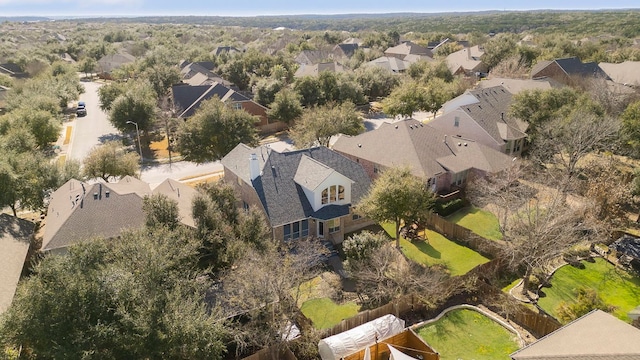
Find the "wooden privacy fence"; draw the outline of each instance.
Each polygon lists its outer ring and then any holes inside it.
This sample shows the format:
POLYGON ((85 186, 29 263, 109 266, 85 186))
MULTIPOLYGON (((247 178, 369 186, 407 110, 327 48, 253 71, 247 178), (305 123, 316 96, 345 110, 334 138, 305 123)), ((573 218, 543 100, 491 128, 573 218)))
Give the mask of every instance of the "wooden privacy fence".
POLYGON ((513 315, 513 320, 528 330, 539 338, 545 336, 563 326, 558 321, 546 315, 532 311, 526 307, 521 305, 519 311, 513 315))
POLYGON ((391 302, 377 308, 363 311, 350 318, 342 320, 340 323, 330 328, 323 331, 322 336, 323 338, 344 332, 388 314, 401 318, 410 311, 424 309, 424 305, 412 295, 407 295, 391 301, 391 302))
POLYGON ((432 213, 427 219, 427 226, 451 240, 459 243, 464 246, 468 247, 481 254, 490 258, 496 258, 499 256, 501 249, 499 243, 491 240, 486 239, 461 226, 451 222, 434 213, 432 213))

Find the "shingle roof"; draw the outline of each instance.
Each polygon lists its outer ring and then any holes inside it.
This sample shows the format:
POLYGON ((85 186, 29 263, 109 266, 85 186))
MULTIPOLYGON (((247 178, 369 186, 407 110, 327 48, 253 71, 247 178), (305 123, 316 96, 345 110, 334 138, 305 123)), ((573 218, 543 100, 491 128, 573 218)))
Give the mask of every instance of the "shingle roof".
POLYGON ((180 222, 185 225, 192 227, 195 227, 195 222, 192 213, 192 200, 197 195, 197 191, 192 187, 172 179, 167 179, 153 189, 152 194, 164 194, 170 199, 177 201, 180 218, 180 222))
POLYGON ((32 238, 35 225, 31 222, 6 214, 0 214, 0 264, 2 264, 0 272, 0 314, 4 312, 10 305, 13 299, 24 265, 27 254, 30 247, 30 242, 32 238))
POLYGON ((106 73, 109 73, 115 69, 120 67, 125 64, 134 62, 136 59, 135 57, 129 54, 125 53, 119 53, 113 54, 103 56, 102 58, 97 61, 102 71, 106 73))
POLYGON ((537 79, 521 79, 499 78, 491 78, 478 82, 477 88, 489 88, 498 86, 502 86, 509 92, 514 95, 526 90, 547 90, 564 86, 551 78, 537 79))
POLYGON ((609 79, 607 75, 595 62, 583 63, 578 57, 572 57, 568 58, 564 58, 547 61, 540 61, 533 67, 531 73, 534 79, 538 73, 551 64, 555 63, 569 76, 593 77, 597 77, 605 79, 609 79))
POLYGON ((368 62, 363 64, 362 66, 376 66, 381 67, 389 71, 394 72, 402 72, 406 70, 410 66, 409 62, 394 57, 390 57, 384 56, 386 57, 381 57, 368 62))
POLYGON ((148 184, 133 177, 125 177, 117 183, 103 183, 87 184, 74 179, 70 180, 54 192, 51 196, 45 223, 42 249, 46 251, 67 247, 75 243, 95 237, 112 238, 117 237, 124 229, 133 229, 143 227, 145 220, 145 215, 142 209, 144 197, 153 193, 163 193, 178 202, 182 223, 193 226, 189 204, 195 190, 189 188, 172 180, 167 180, 161 184, 152 192, 148 184), (179 197, 177 191, 178 187, 180 190, 179 197))
POLYGON ((573 360, 606 360, 615 360, 640 359, 640 330, 600 310, 595 310, 531 344, 515 352, 510 356, 515 360, 535 360, 550 359, 573 360))
POLYGON ((370 180, 361 165, 325 147, 319 147, 302 150, 279 153, 263 146, 253 149, 243 144, 240 144, 222 159, 225 171, 231 171, 245 181, 253 186, 266 212, 272 227, 278 226, 311 217, 321 219, 329 219, 348 214, 350 205, 336 205, 326 206, 314 212, 301 186, 296 183, 295 179, 307 178, 301 172, 305 170, 323 174, 330 169, 348 178, 353 181, 351 199, 353 204, 357 203, 370 187, 370 180), (257 154, 262 172, 254 181, 250 181, 249 164, 249 156, 253 153, 257 154))
POLYGON ((320 50, 304 50, 299 53, 294 60, 297 64, 305 64, 309 65, 318 63, 333 58, 332 53, 328 51, 320 50))
POLYGON ((359 45, 356 43, 340 43, 342 44, 337 44, 333 49, 334 53, 339 51, 337 50, 340 50, 345 56, 350 57, 354 54, 357 49, 358 51, 359 45))
POLYGON ((393 47, 388 48, 384 53, 386 56, 392 55, 396 55, 405 56, 410 54, 415 55, 422 55, 424 56, 433 57, 433 53, 427 48, 414 43, 410 41, 408 41, 393 47))
POLYGON ((506 155, 476 142, 453 136, 449 136, 438 130, 413 119, 408 119, 391 124, 385 123, 380 128, 353 137, 347 136, 341 136, 333 146, 334 150, 376 163, 386 167, 397 167, 408 166, 414 175, 425 178, 430 178, 447 171, 458 172, 474 168, 480 170, 491 173, 498 172, 510 166, 512 159, 506 155))
POLYGON ((294 76, 297 77, 312 76, 316 76, 323 72, 327 71, 331 72, 340 73, 345 71, 343 66, 336 62, 329 62, 327 63, 319 63, 311 65, 301 64, 297 71, 295 72, 294 76))
POLYGON ((618 64, 610 63, 600 63, 599 65, 602 70, 615 82, 621 84, 626 84, 636 86, 640 86, 640 61, 626 61, 618 64))
POLYGON ((470 94, 479 100, 475 103, 461 106, 460 109, 465 112, 473 119, 493 138, 497 141, 507 141, 526 137, 525 133, 527 126, 524 122, 509 115, 509 110, 512 100, 512 94, 501 86, 497 86, 489 88, 467 91, 466 94, 470 94))
POLYGON ((192 116, 203 101, 208 100, 216 96, 223 102, 228 100, 237 102, 250 101, 250 99, 239 93, 219 83, 215 83, 211 85, 189 86, 191 85, 176 85, 172 86, 173 101, 176 108, 182 111, 178 117, 184 118, 192 116))
POLYGON ((447 66, 453 74, 461 68, 467 71, 477 71, 480 67, 485 66, 481 60, 481 56, 485 53, 478 45, 470 48, 464 48, 460 50, 450 54, 446 58, 447 66))

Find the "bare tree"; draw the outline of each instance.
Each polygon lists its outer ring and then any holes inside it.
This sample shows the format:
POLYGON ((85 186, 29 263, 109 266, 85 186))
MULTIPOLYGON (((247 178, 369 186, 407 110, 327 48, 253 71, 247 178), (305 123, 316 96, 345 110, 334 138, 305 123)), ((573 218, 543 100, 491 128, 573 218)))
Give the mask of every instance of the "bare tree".
POLYGON ((349 269, 352 273, 357 283, 357 290, 363 301, 371 306, 377 306, 386 303, 399 296, 411 294, 418 295, 427 303, 436 304, 439 300, 447 297, 443 287, 443 281, 449 277, 441 267, 426 267, 406 259, 404 255, 388 244, 382 247, 366 259, 354 260, 349 261, 349 269))
POLYGON ((227 308, 231 314, 243 313, 250 321, 230 324, 235 328, 234 337, 240 351, 248 347, 281 349, 292 331, 292 325, 296 320, 299 312, 297 303, 301 295, 299 285, 318 274, 325 250, 318 241, 304 240, 289 245, 285 244, 278 246, 272 243, 261 252, 252 249, 247 251, 244 256, 223 279, 226 296, 229 302, 227 308))
POLYGON ((600 117, 593 113, 578 110, 573 112, 566 118, 555 118, 543 126, 531 152, 533 157, 545 164, 549 163, 561 167, 570 178, 576 175, 577 165, 586 155, 593 151, 606 150, 618 134, 620 123, 618 119, 607 116, 600 117))

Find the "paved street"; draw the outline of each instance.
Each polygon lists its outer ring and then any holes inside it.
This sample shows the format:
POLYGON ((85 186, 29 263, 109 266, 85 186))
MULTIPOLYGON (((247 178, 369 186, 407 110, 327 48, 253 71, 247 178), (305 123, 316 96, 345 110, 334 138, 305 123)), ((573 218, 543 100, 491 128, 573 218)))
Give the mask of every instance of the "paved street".
POLYGON ((66 152, 68 158, 79 160, 84 159, 93 147, 112 139, 118 139, 122 137, 117 129, 110 124, 106 113, 101 110, 99 106, 98 89, 102 84, 84 81, 80 83, 85 87, 85 93, 80 95, 80 101, 86 102, 87 116, 77 118, 72 122, 73 129, 71 141, 66 152))

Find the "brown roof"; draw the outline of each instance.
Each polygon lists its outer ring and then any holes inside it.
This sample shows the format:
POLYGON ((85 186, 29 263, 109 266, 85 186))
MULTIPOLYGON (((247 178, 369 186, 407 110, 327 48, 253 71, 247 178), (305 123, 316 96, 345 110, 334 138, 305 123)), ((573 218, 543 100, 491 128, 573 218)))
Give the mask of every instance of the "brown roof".
POLYGON ((511 354, 513 360, 540 360, 544 359, 577 360, 623 360, 640 359, 640 330, 600 310, 595 310, 531 344, 511 354))
POLYGON ((450 136, 434 128, 413 119, 408 119, 391 124, 386 122, 380 128, 355 136, 341 136, 332 147, 337 151, 376 163, 386 167, 396 167, 407 166, 411 168, 414 175, 426 178, 431 178, 438 174, 450 171, 454 173, 474 168, 490 173, 498 172, 507 168, 511 163, 511 157, 471 140, 450 136))
POLYGON ((320 73, 328 71, 329 72, 340 73, 345 71, 343 66, 337 62, 327 62, 325 63, 319 63, 311 65, 301 64, 297 71, 296 71, 294 75, 295 77, 314 76, 318 76, 320 73))
POLYGON ((401 56, 412 55, 420 55, 427 56, 432 58, 433 54, 428 48, 421 46, 410 41, 408 41, 395 46, 389 48, 383 53, 388 56, 393 56, 397 55, 401 56))
POLYGON ((618 64, 610 63, 600 63, 599 65, 606 74, 615 82, 620 84, 624 84, 636 86, 640 86, 640 62, 636 61, 627 61, 618 64))
POLYGON ((478 45, 470 48, 464 48, 448 55, 446 58, 447 65, 450 71, 455 74, 460 68, 466 71, 479 71, 486 70, 486 67, 481 60, 481 56, 485 53, 478 45))
POLYGON ((484 89, 498 86, 502 86, 509 92, 514 95, 526 90, 546 90, 565 86, 551 78, 535 79, 521 79, 499 78, 491 78, 478 82, 477 88, 481 88, 484 89))
POLYGON ((3 264, 0 268, 0 314, 8 309, 13 299, 23 268, 33 234, 34 224, 28 221, 6 214, 0 214, 0 264, 3 264))
POLYGON ((151 191, 149 184, 135 178, 127 176, 123 178, 117 183, 103 183, 87 184, 74 179, 70 180, 52 194, 45 223, 43 241, 43 250, 47 251, 56 249, 65 248, 75 243, 95 237, 112 238, 117 237, 123 230, 141 228, 145 221, 145 215, 142 209, 144 197, 153 193, 162 193, 177 201, 180 212, 181 222, 186 225, 193 226, 190 204, 195 191, 185 185, 172 180, 166 180, 151 191))

